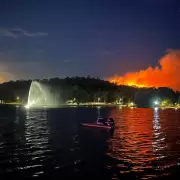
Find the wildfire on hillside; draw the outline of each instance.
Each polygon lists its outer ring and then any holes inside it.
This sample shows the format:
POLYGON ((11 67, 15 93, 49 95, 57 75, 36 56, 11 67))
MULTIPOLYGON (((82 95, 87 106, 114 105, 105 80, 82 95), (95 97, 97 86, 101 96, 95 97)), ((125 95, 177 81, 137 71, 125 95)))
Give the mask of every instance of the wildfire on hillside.
POLYGON ((124 85, 142 87, 167 87, 180 91, 180 50, 168 50, 166 54, 159 60, 159 68, 157 65, 155 68, 151 67, 151 66, 144 70, 140 70, 139 72, 128 72, 123 76, 119 76, 117 75, 106 79, 109 81, 113 83, 115 83, 119 85, 124 85))

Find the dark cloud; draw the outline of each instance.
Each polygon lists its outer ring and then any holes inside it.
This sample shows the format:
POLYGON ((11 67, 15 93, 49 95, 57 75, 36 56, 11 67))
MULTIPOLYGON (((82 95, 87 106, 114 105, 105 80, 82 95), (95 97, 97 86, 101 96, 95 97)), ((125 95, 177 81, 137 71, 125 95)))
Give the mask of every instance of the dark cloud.
POLYGON ((112 55, 113 53, 113 52, 109 50, 105 50, 101 53, 104 55, 112 55))
POLYGON ((70 63, 72 61, 68 60, 63 60, 64 63, 70 63))
POLYGON ((29 37, 34 37, 43 36, 47 36, 48 34, 49 33, 41 32, 33 32, 35 33, 29 32, 21 28, 0 28, 0 35, 3 36, 15 38, 24 37, 22 36, 29 37))

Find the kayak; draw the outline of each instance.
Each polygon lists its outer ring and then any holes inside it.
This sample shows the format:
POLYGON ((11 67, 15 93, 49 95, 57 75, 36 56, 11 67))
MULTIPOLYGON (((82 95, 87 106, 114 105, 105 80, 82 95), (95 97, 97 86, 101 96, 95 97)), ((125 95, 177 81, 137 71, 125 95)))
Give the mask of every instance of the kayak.
POLYGON ((110 126, 98 123, 81 123, 82 126, 86 127, 99 128, 109 129, 113 129, 113 126, 110 126))

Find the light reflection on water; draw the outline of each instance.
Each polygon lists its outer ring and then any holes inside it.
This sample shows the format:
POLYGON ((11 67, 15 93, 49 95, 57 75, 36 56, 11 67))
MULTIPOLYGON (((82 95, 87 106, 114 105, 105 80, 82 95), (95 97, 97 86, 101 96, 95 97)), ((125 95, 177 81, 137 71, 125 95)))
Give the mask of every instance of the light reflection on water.
POLYGON ((105 179, 117 179, 121 178, 140 179, 145 179, 155 177, 164 177, 179 172, 180 144, 180 110, 171 110, 130 108, 129 109, 109 108, 101 108, 101 115, 114 116, 116 125, 114 132, 110 132, 100 129, 90 129, 78 127, 80 122, 92 122, 96 119, 97 113, 97 109, 93 108, 72 108, 33 110, 24 111, 19 108, 11 111, 7 110, 7 113, 0 114, 0 176, 6 178, 14 176, 20 179, 40 177, 44 177, 75 178, 84 179, 98 177, 105 179))
MULTIPOLYGON (((179 141, 178 138, 180 134, 178 130, 180 126, 180 113, 173 110, 166 110, 162 111, 161 109, 132 109, 134 110, 126 109, 118 111, 116 109, 111 112, 112 116, 116 117, 116 127, 113 138, 109 139, 109 148, 108 155, 117 160, 116 166, 120 168, 120 173, 132 174, 136 172, 136 176, 140 178, 150 178, 158 176, 166 176, 172 173, 170 168, 176 167, 173 169, 177 168, 178 162, 180 155, 180 144, 176 145, 179 141)), ((113 172, 113 166, 111 166, 113 172)))

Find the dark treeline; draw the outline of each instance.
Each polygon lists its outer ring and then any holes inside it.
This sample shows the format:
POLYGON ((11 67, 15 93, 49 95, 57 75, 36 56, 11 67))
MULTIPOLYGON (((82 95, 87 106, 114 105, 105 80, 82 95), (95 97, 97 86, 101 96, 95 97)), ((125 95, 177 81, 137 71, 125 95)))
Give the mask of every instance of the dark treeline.
MULTIPOLYGON (((51 91, 59 94, 61 98, 61 102, 64 103, 68 100, 74 99, 75 98, 77 102, 89 102, 98 101, 98 98, 102 102, 117 102, 121 98, 123 98, 124 103, 131 102, 131 101, 135 102, 139 106, 151 106, 153 102, 157 99, 161 100, 167 100, 172 103, 179 103, 180 98, 180 92, 176 92, 169 88, 165 87, 157 88, 159 89, 153 88, 143 88, 131 87, 122 85, 118 86, 107 81, 101 80, 97 78, 86 77, 74 77, 70 78, 68 77, 64 79, 54 78, 51 79, 35 80, 41 83, 50 87, 51 91)), ((17 97, 19 97, 19 101, 23 103, 27 103, 28 95, 29 91, 32 80, 19 80, 17 81, 12 81, 0 84, 0 100, 6 102, 13 102, 17 101, 17 97)))

